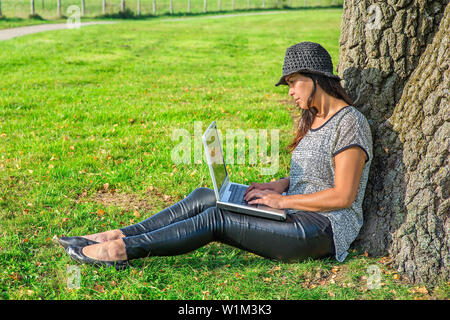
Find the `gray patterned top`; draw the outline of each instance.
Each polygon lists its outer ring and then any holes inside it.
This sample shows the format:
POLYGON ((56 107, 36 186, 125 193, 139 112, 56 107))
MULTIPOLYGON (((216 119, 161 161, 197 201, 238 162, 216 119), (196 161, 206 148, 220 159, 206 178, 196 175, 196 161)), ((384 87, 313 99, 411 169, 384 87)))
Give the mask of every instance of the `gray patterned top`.
MULTIPOLYGON (((334 156, 340 152, 352 146, 357 146, 363 149, 367 156, 359 186, 356 198, 351 207, 347 208, 316 213, 329 217, 331 222, 336 253, 335 258, 342 263, 348 254, 347 250, 358 234, 363 223, 362 204, 373 155, 372 135, 369 124, 365 116, 353 106, 346 106, 341 109, 318 128, 309 130, 291 154, 290 182, 287 195, 302 194, 309 194, 333 187, 335 174, 334 167, 334 156)), ((285 209, 286 213, 294 213, 300 210, 285 209)))

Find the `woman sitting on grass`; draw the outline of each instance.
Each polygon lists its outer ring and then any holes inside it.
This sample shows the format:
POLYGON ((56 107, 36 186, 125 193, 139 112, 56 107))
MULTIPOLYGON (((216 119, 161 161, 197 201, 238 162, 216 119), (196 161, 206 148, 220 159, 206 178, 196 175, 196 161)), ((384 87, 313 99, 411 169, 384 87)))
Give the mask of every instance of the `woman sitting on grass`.
POLYGON ((216 207, 216 199, 214 191, 208 188, 197 188, 182 200, 139 223, 119 229, 78 237, 63 237, 59 239, 69 255, 79 262, 119 267, 126 267, 129 260, 151 256, 167 256, 188 253, 213 241, 217 241, 272 259, 284 261, 299 261, 309 258, 320 258, 332 256, 342 262, 348 254, 347 250, 358 234, 363 222, 362 204, 373 154, 371 130, 365 116, 353 106, 352 102, 340 84, 340 78, 334 74, 330 54, 318 43, 302 42, 287 48, 283 68, 283 74, 277 85, 289 85, 289 93, 303 111, 296 136, 289 147, 292 153, 290 177, 267 183, 254 183, 247 189, 244 199, 250 204, 261 204, 280 209, 285 209, 287 216, 286 221, 277 221, 233 212, 216 207))

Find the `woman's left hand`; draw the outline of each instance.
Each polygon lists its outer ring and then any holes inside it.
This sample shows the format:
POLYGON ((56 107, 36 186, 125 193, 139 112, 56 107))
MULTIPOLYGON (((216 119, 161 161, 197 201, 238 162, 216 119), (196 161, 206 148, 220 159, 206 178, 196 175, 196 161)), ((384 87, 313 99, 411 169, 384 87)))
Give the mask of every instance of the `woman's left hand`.
POLYGON ((284 196, 271 190, 260 190, 256 189, 251 191, 245 196, 244 200, 248 201, 248 204, 261 204, 266 205, 273 208, 279 209, 283 209, 283 205, 282 205, 284 198, 284 196), (249 201, 247 200, 254 198, 254 197, 259 198, 249 201))

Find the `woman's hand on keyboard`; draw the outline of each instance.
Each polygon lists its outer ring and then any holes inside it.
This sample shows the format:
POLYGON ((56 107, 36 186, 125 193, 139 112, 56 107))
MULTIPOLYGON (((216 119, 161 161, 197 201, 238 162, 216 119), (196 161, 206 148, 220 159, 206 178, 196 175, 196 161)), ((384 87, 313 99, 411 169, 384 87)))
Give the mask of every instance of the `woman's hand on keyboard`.
POLYGON ((254 182, 248 187, 244 195, 244 199, 245 199, 249 192, 253 190, 271 190, 272 188, 271 184, 269 183, 258 183, 254 182))
POLYGON ((284 196, 274 191, 268 189, 264 190, 263 190, 254 189, 244 196, 244 200, 249 202, 247 203, 250 204, 261 204, 266 205, 273 208, 281 209, 283 208, 283 204, 284 196), (258 199, 253 199, 253 198, 257 198, 258 199))
MULTIPOLYGON (((247 196, 250 191, 255 190, 270 190, 278 194, 282 194, 286 189, 286 181, 287 180, 282 179, 278 180, 266 183, 252 183, 247 189, 244 195, 244 199, 247 196)), ((289 186, 288 182, 287 186, 289 186)))

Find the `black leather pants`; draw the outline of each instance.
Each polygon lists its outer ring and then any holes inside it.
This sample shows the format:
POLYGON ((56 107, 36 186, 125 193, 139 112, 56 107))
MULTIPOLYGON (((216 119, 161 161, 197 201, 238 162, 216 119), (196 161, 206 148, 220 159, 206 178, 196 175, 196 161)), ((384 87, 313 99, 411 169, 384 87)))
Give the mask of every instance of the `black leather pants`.
POLYGON ((284 261, 300 261, 309 257, 314 258, 320 258, 334 255, 334 243, 329 219, 317 213, 305 211, 301 211, 287 215, 286 221, 278 221, 236 213, 216 207, 216 200, 214 190, 207 188, 197 188, 182 200, 139 223, 119 229, 125 234, 124 241, 128 260, 151 256, 169 256, 183 254, 197 249, 213 241, 217 241, 226 244, 248 251, 267 258, 284 261))

